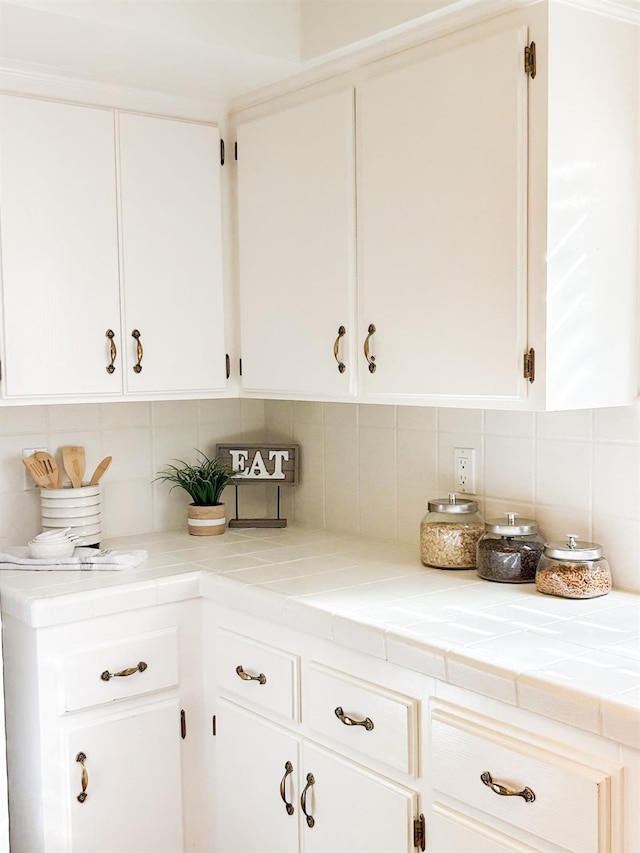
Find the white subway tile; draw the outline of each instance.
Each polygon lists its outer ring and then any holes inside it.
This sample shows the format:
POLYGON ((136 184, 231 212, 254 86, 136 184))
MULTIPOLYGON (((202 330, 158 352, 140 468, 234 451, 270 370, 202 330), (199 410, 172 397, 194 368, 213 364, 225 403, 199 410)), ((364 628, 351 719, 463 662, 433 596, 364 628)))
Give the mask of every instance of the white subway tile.
POLYGON ((438 427, 441 432, 456 432, 473 433, 482 431, 484 420, 482 410, 469 409, 441 408, 438 411, 438 427))
POLYGON ((437 408, 416 406, 402 406, 397 408, 397 425, 399 430, 416 430, 430 432, 436 432, 438 424, 438 412, 437 408))
POLYGON ((100 405, 100 421, 102 430, 114 430, 139 427, 149 428, 151 421, 151 403, 143 402, 114 402, 100 405))
POLYGON ((361 534, 383 539, 392 540, 396 538, 396 435, 395 430, 361 427, 359 431, 359 530, 361 534))
POLYGON ((591 448, 589 443, 554 440, 538 440, 536 448, 536 479, 535 498, 537 503, 561 506, 577 509, 591 509, 591 448))
POLYGON ((527 412, 496 411, 488 410, 485 413, 485 431, 486 435, 501 436, 533 437, 535 430, 535 413, 527 412))
POLYGON ((152 403, 152 422, 154 427, 175 427, 196 426, 198 417, 198 405, 197 401, 184 401, 160 401, 152 403))
POLYGON ((640 519, 640 445, 595 443, 594 448, 593 498, 593 509, 595 513, 620 516, 626 518, 640 519))
POLYGON ((485 436, 485 460, 484 491, 486 495, 526 502, 533 500, 534 485, 534 443, 532 439, 515 437, 505 437, 485 436))
POLYGON ((599 441, 617 441, 636 442, 640 441, 640 403, 636 401, 634 405, 628 407, 614 408, 607 408, 594 411, 594 440, 599 441))
POLYGON ((41 434, 48 432, 48 411, 46 406, 26 406, 14 407, 6 406, 0 412, 0 435, 18 435, 41 434))
POLYGON ((396 424, 396 407, 388 405, 372 405, 362 404, 358 406, 358 422, 361 427, 385 428, 394 429, 396 424))
POLYGON ((536 434, 540 437, 556 437, 566 439, 591 439, 593 416, 591 410, 577 410, 575 411, 553 412, 540 412, 536 414, 536 434))
POLYGON ((61 432, 78 433, 82 431, 98 430, 100 426, 100 407, 94 404, 73 404, 69 405, 48 406, 49 429, 53 432, 61 432))

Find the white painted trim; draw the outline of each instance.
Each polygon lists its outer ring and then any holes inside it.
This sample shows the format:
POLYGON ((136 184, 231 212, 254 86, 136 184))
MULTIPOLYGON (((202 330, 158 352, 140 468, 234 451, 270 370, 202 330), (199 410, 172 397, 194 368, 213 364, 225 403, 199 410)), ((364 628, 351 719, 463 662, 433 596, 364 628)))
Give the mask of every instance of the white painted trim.
POLYGON ((71 102, 84 105, 100 106, 169 117, 216 123, 223 119, 228 109, 227 100, 201 97, 190 98, 165 92, 132 88, 115 84, 108 84, 79 77, 62 75, 54 69, 3 59, 0 63, 0 92, 71 102))
POLYGON ((459 0, 452 5, 377 34, 303 64, 298 72, 280 81, 232 99, 229 104, 229 110, 232 115, 294 91, 356 69, 363 65, 486 21, 498 16, 537 4, 561 2, 630 22, 640 24, 640 0, 459 0))

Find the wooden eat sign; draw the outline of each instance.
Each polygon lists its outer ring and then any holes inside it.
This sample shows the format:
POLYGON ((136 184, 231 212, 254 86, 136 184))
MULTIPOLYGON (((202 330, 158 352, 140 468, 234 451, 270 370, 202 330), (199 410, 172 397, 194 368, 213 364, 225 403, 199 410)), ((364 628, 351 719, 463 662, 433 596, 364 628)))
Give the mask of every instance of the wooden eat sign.
POLYGON ((236 518, 229 520, 229 527, 286 527, 287 521, 280 517, 280 486, 285 485, 290 486, 296 484, 298 479, 298 463, 299 449, 297 445, 266 444, 236 444, 219 444, 216 449, 216 456, 230 467, 237 473, 232 482, 236 487, 236 518), (277 518, 243 519, 239 518, 238 485, 277 485, 277 518))

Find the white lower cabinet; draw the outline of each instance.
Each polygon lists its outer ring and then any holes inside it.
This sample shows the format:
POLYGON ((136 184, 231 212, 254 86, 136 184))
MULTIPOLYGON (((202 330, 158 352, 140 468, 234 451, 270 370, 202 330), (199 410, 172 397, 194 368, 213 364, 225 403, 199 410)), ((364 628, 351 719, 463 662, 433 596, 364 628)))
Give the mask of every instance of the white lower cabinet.
POLYGON ((571 851, 575 853, 615 853, 626 849, 623 836, 623 766, 598 752, 587 752, 575 747, 511 725, 518 720, 519 712, 505 710, 502 719, 492 719, 464 708, 435 701, 431 710, 428 761, 430 770, 431 806, 428 811, 429 849, 436 853, 479 853, 483 851, 571 851))
POLYGON ((417 812, 417 793, 350 760, 222 698, 219 704, 217 731, 218 742, 217 763, 218 791, 224 798, 216 848, 221 853, 286 853, 303 850, 307 853, 409 853, 414 849, 413 822, 417 812))
MULTIPOLYGON (((69 829, 68 848, 61 836, 59 849, 70 849, 75 853, 174 853, 183 849, 181 762, 179 739, 180 704, 177 698, 168 701, 146 704, 116 716, 102 717, 66 730, 62 736, 63 761, 54 773, 59 777, 61 769, 69 781, 65 787, 47 786, 48 790, 64 791, 60 811, 66 814, 69 829)), ((47 831, 47 838, 52 841, 57 829, 53 826, 47 831)))
POLYGON ((3 616, 10 824, 11 853, 173 853, 205 849, 200 828, 204 809, 201 759, 203 742, 199 602, 189 601, 35 629, 7 614, 3 616))

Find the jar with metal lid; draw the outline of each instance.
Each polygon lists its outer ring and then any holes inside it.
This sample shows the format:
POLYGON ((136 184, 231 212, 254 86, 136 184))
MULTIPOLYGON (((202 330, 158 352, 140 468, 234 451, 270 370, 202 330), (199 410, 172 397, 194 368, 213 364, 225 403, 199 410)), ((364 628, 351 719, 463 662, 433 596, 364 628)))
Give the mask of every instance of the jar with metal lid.
POLYGON ((477 544, 477 571, 479 576, 488 580, 509 583, 521 583, 534 582, 538 563, 543 551, 544 543, 538 532, 538 524, 532 519, 518 518, 516 513, 508 512, 506 516, 486 521, 484 531, 477 544))
POLYGON ((483 518, 479 512, 477 502, 473 500, 460 499, 453 493, 447 497, 428 501, 428 511, 422 520, 420 530, 421 552, 421 560, 424 565, 447 569, 466 569, 475 568, 477 543, 484 530, 483 518))
POLYGON ((578 540, 578 534, 567 534, 567 542, 553 542, 545 543, 543 554, 540 559, 536 574, 536 589, 542 593, 576 599, 590 598, 605 595, 611 590, 612 582, 609 566, 602 553, 602 548, 599 544, 578 540))

